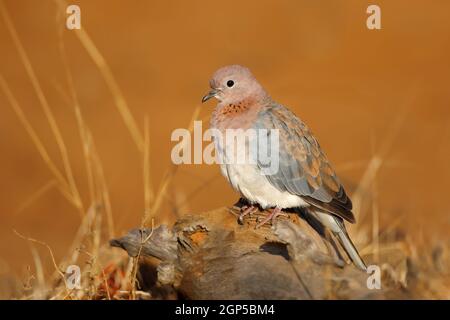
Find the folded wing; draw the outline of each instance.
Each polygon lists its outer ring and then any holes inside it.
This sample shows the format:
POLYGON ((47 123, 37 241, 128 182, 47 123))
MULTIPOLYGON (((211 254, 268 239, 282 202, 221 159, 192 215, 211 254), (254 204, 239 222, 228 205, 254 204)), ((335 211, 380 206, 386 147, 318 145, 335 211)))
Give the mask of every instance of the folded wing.
MULTIPOLYGON (((279 147, 279 168, 273 175, 266 175, 269 182, 278 189, 300 196, 306 202, 312 206, 320 209, 325 212, 338 216, 352 223, 356 222, 352 210, 352 204, 339 180, 318 143, 306 125, 286 108, 280 105, 273 103, 259 113, 258 118, 254 125, 254 129, 269 129, 269 134, 271 129, 278 129, 280 142, 279 147)), ((270 148, 269 143, 269 152, 273 152, 270 148)))

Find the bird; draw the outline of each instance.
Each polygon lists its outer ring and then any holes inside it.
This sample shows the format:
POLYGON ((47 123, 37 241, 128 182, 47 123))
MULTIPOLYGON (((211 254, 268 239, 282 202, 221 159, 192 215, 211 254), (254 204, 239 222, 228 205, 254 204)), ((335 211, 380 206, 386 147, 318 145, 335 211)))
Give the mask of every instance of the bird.
MULTIPOLYGON (((288 108, 274 101, 247 67, 239 65, 230 65, 218 69, 213 75, 209 83, 211 90, 201 99, 203 103, 213 98, 219 100, 211 115, 210 128, 225 137, 227 130, 265 130, 278 133, 278 169, 268 175, 260 161, 240 163, 224 160, 232 158, 237 151, 227 145, 231 140, 217 139, 218 135, 213 136, 217 155, 222 159, 220 166, 221 173, 248 204, 241 212, 239 220, 261 208, 269 210, 269 214, 257 227, 273 220, 283 212, 292 211, 299 213, 325 240, 329 247, 334 248, 336 259, 343 264, 343 259, 337 247, 336 239, 356 267, 366 271, 366 265, 359 254, 346 229, 345 222, 355 223, 355 218, 352 212, 352 203, 329 161, 309 127, 288 108)), ((247 146, 251 137, 244 141, 247 146)))

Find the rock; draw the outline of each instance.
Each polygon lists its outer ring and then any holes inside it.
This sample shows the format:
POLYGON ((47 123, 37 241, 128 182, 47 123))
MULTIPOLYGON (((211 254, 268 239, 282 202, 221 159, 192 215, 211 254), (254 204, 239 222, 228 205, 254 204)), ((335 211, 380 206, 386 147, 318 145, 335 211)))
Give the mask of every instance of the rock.
POLYGON ((383 292, 379 290, 374 291, 367 289, 366 282, 368 275, 352 266, 338 267, 328 253, 323 241, 307 223, 294 214, 284 217, 278 217, 273 226, 267 225, 255 230, 256 223, 268 213, 260 212, 245 218, 242 225, 237 222, 239 211, 234 207, 220 209, 193 215, 187 215, 178 220, 172 228, 162 225, 154 229, 132 230, 122 238, 111 240, 110 245, 126 250, 130 256, 136 257, 140 251, 140 256, 149 256, 158 258, 161 262, 157 269, 159 282, 163 285, 170 285, 183 297, 189 299, 307 299, 348 298, 358 299, 383 297, 383 292))

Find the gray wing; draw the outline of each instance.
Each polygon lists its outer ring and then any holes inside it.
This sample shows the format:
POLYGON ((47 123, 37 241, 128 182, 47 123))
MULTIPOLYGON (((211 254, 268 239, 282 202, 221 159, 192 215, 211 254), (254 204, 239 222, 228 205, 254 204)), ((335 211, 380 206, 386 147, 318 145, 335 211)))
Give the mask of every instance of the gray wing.
POLYGON ((279 168, 275 174, 265 176, 269 182, 279 190, 288 192, 299 196, 310 205, 340 217, 352 223, 356 222, 352 210, 352 204, 338 178, 316 140, 306 125, 285 107, 274 103, 261 111, 254 125, 254 129, 279 129, 279 168))

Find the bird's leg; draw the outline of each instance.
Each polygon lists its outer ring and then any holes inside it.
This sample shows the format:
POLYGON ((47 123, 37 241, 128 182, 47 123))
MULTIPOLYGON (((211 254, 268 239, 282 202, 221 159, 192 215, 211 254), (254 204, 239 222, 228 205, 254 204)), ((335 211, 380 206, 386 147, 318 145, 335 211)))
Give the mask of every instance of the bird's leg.
POLYGON ((242 198, 238 198, 240 199, 233 205, 233 209, 235 209, 241 211, 246 208, 248 207, 249 203, 246 199, 242 198))
POLYGON ((277 207, 273 208, 270 214, 268 214, 266 218, 255 226, 255 229, 259 228, 265 224, 270 221, 273 222, 276 217, 280 215, 282 215, 281 208, 277 207))
POLYGON ((248 215, 250 215, 256 211, 258 209, 257 206, 251 205, 247 206, 243 206, 240 214, 238 218, 238 222, 241 224, 243 224, 243 218, 248 215))

